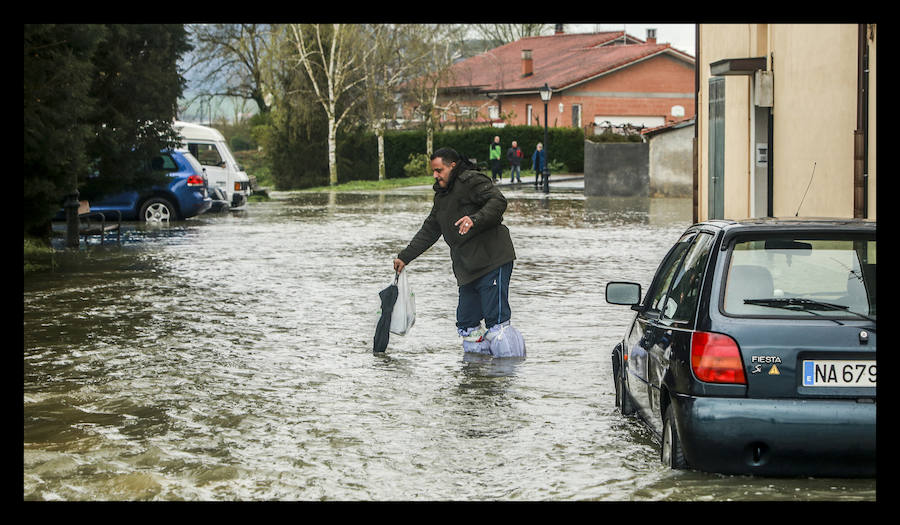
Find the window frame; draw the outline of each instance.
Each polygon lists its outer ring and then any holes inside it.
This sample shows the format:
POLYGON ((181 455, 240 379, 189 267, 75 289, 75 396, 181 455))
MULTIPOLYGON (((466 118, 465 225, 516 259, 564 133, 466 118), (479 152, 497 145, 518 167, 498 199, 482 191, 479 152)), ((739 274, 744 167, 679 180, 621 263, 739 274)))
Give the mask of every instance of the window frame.
POLYGON ((189 151, 197 160, 202 166, 209 166, 221 168, 226 166, 226 160, 219 149, 216 144, 203 142, 191 142, 189 145, 189 151), (200 148, 202 147, 211 151, 214 151, 219 160, 219 163, 206 162, 200 153, 200 148))
POLYGON ((699 307, 702 301, 703 289, 709 269, 716 237, 709 232, 697 231, 680 262, 678 267, 665 293, 663 301, 664 308, 660 310, 659 320, 668 321, 671 325, 676 327, 693 329, 697 321, 699 307), (702 262, 696 266, 698 275, 696 279, 696 295, 690 307, 688 318, 679 318, 674 315, 679 314, 678 306, 672 316, 665 315, 669 299, 674 289, 681 281, 688 271, 694 271, 695 267, 685 268, 685 263, 696 248, 705 252, 702 262), (700 246, 701 241, 706 244, 700 246))
POLYGON ((668 293, 668 289, 671 285, 671 278, 667 283, 662 282, 671 270, 674 278, 699 231, 690 231, 683 234, 676 243, 672 246, 655 272, 653 280, 644 297, 644 301, 642 305, 642 314, 657 319, 662 319, 662 312, 653 307, 661 303, 668 293), (661 289, 665 285, 665 290, 661 289))

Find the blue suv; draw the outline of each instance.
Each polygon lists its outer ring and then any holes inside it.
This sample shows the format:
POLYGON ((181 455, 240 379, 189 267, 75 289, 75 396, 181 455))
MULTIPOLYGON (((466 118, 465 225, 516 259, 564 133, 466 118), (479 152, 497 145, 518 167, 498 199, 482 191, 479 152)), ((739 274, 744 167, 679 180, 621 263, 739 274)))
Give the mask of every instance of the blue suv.
POLYGON ((207 211, 212 204, 202 166, 188 151, 165 150, 151 160, 151 168, 155 171, 165 171, 171 179, 167 185, 158 185, 143 191, 131 190, 104 197, 100 200, 90 202, 91 212, 120 212, 123 220, 136 220, 144 222, 165 222, 185 219, 199 215, 207 211))

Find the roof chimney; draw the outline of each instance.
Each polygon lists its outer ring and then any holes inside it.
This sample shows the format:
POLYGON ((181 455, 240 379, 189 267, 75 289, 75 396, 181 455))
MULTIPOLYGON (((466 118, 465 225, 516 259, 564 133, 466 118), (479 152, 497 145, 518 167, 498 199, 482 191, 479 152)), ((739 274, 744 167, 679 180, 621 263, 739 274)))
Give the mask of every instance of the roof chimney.
POLYGON ((522 76, 525 77, 529 76, 533 74, 533 67, 532 50, 528 49, 522 49, 522 76))
POLYGON ((647 43, 650 44, 655 44, 657 43, 656 36, 656 29, 654 28, 648 28, 647 31, 647 43))
POLYGON ((555 24, 555 33, 553 34, 562 34, 564 33, 564 29, 563 28, 564 24, 555 24))

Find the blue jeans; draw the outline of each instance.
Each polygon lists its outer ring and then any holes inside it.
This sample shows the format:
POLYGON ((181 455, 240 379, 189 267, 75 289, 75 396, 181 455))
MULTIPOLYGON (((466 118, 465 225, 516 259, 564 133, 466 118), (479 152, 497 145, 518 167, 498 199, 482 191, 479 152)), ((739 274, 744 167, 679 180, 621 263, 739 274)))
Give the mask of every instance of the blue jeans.
POLYGON ((513 265, 513 260, 470 283, 459 287, 459 301, 457 311, 457 327, 464 329, 478 326, 483 318, 485 322, 485 327, 489 329, 496 324, 508 321, 511 317, 511 313, 508 300, 509 281, 513 265))
POLYGON ((510 182, 512 183, 514 180, 514 178, 521 182, 521 173, 520 166, 518 165, 511 165, 511 177, 510 182))

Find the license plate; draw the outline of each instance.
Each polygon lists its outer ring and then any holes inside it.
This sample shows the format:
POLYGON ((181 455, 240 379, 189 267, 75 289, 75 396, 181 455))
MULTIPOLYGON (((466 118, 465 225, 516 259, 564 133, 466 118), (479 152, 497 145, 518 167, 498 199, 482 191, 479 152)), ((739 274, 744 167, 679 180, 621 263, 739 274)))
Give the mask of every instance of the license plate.
POLYGON ((876 361, 868 360, 804 360, 803 365, 803 386, 812 387, 876 387, 876 361))

